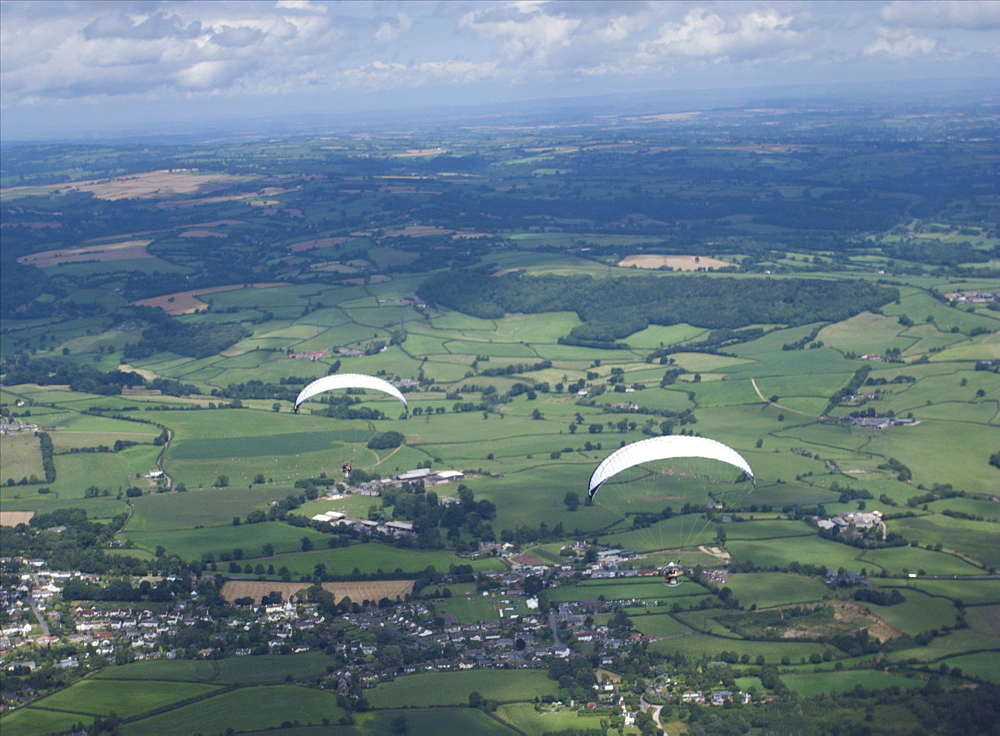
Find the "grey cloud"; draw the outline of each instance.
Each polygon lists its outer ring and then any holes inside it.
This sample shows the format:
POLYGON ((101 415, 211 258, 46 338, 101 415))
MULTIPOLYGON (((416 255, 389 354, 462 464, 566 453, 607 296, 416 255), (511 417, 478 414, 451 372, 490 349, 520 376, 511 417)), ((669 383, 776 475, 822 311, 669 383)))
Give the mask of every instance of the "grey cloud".
POLYGON ((934 30, 994 30, 1000 28, 1000 3, 989 0, 925 0, 920 2, 902 1, 898 0, 885 6, 881 10, 882 20, 888 23, 914 28, 934 30))
POLYGON ((243 48, 254 44, 264 39, 265 34, 257 28, 243 27, 232 28, 224 26, 210 37, 211 42, 219 46, 229 48, 243 48))
POLYGON ((104 16, 96 19, 83 29, 83 37, 87 40, 102 38, 121 38, 139 40, 151 40, 168 38, 181 39, 192 39, 200 35, 202 31, 200 22, 194 21, 185 26, 177 15, 167 16, 161 12, 151 16, 141 23, 135 24, 124 14, 116 16, 104 16))

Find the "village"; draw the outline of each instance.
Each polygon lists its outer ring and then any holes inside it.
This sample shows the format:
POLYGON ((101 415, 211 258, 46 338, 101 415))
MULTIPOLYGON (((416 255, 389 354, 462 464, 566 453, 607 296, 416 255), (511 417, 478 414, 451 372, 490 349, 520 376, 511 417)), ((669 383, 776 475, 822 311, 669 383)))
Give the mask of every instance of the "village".
MULTIPOLYGON (((596 624, 594 615, 632 605, 660 605, 657 601, 615 601, 589 600, 545 606, 532 591, 584 580, 655 575, 657 570, 619 569, 619 564, 634 556, 627 550, 605 550, 587 566, 547 565, 506 544, 489 551, 502 559, 510 569, 485 571, 477 576, 476 595, 490 599, 498 617, 481 621, 459 621, 453 614, 438 615, 434 607, 449 595, 457 577, 444 574, 431 593, 418 599, 356 603, 342 601, 337 607, 310 599, 310 583, 286 599, 275 591, 258 601, 242 600, 229 603, 218 594, 223 578, 208 574, 134 577, 127 584, 163 594, 138 603, 65 600, 62 593, 82 584, 104 589, 122 583, 120 576, 51 570, 42 559, 0 558, 1 565, 21 567, 18 584, 0 587, 0 603, 4 623, 0 632, 0 666, 7 674, 27 675, 58 672, 61 682, 110 665, 154 659, 213 659, 271 654, 290 655, 321 651, 338 663, 318 685, 346 696, 360 697, 365 689, 401 676, 423 672, 474 669, 546 669, 555 661, 579 657, 581 646, 595 653, 598 674, 589 697, 568 707, 611 708, 631 723, 636 714, 627 710, 613 673, 635 645, 656 640, 636 632, 630 625, 596 624)), ((688 689, 682 680, 659 679, 650 687, 649 702, 688 702, 719 706, 732 697, 749 700, 749 696, 725 690, 707 691, 688 689)), ((29 687, 3 694, 2 712, 23 705, 45 694, 42 688, 29 687)))

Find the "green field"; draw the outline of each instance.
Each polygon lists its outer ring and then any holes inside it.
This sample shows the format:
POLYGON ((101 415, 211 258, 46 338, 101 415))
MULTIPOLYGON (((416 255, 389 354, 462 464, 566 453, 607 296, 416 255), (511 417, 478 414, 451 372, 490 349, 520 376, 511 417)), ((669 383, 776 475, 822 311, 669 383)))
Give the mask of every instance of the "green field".
POLYGON ((41 479, 45 477, 39 445, 39 439, 33 434, 19 433, 0 436, 0 455, 3 459, 0 465, 0 482, 7 484, 8 480, 19 481, 23 478, 32 478, 41 479))
POLYGON ((94 718, 78 713, 72 713, 61 711, 51 711, 41 708, 25 707, 6 714, 0 721, 0 727, 3 731, 5 736, 36 736, 40 734, 45 734, 68 731, 75 725, 79 723, 89 724, 94 718))
POLYGON ((759 608, 764 608, 820 600, 829 595, 831 591, 827 586, 813 578, 797 575, 781 573, 753 573, 730 575, 726 584, 732 590, 735 597, 746 607, 755 604, 759 608))
POLYGON ((72 712, 88 716, 107 715, 114 712, 125 719, 181 701, 205 696, 217 690, 217 686, 190 682, 164 681, 151 685, 149 681, 130 680, 118 681, 103 679, 92 679, 79 682, 35 703, 35 707, 72 712))
POLYGON ((536 696, 548 694, 555 695, 557 691, 557 683, 549 679, 544 671, 470 670, 462 672, 450 672, 430 673, 401 677, 391 682, 379 684, 367 697, 375 708, 423 707, 467 704, 469 693, 477 691, 498 702, 533 701, 536 696))
POLYGON ((867 689, 882 689, 890 687, 909 688, 923 687, 923 681, 895 674, 877 671, 854 670, 838 672, 828 672, 812 674, 784 674, 780 677, 787 687, 802 697, 808 697, 828 692, 847 692, 859 685, 867 689))
POLYGON ((284 722, 320 725, 327 719, 335 724, 343 714, 334 694, 313 689, 283 685, 240 688, 157 715, 127 724, 122 730, 124 734, 149 735, 167 733, 189 734, 197 732, 219 733, 231 726, 241 730, 279 728, 284 722))
POLYGON ((531 703, 512 703, 501 706, 498 710, 499 717, 513 726, 521 733, 540 736, 546 733, 556 733, 562 731, 601 729, 601 715, 588 715, 583 711, 559 709, 555 710, 544 709, 540 711, 531 703))
MULTIPOLYGON (((410 707, 400 710, 388 709, 356 716, 357 724, 349 733, 368 734, 373 735, 391 733, 394 722, 401 717, 405 720, 409 733, 418 734, 453 733, 483 734, 483 736, 511 736, 516 733, 479 709, 439 707, 410 707)), ((341 733, 339 729, 335 730, 331 728, 329 733, 341 733)))
POLYGON ((291 553, 301 548, 301 539, 309 538, 318 550, 326 546, 327 536, 310 529, 297 528, 277 521, 248 525, 253 527, 252 534, 237 525, 145 531, 132 531, 128 529, 121 534, 122 538, 143 549, 152 550, 159 546, 186 559, 199 560, 204 554, 213 554, 217 559, 220 553, 229 552, 238 548, 243 550, 247 558, 263 557, 262 544, 269 543, 273 545, 276 553, 291 553))

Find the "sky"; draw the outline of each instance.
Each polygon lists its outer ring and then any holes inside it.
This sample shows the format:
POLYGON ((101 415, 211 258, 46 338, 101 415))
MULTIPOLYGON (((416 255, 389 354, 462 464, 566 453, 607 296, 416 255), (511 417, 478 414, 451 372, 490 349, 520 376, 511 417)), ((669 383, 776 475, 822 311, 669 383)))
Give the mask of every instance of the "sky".
POLYGON ((9 140, 84 136, 114 130, 196 129, 211 122, 486 104, 666 90, 754 89, 786 84, 885 82, 1000 76, 1000 2, 993 0, 794 1, 682 2, 491 0, 324 2, 317 0, 153 0, 0 0, 0 138, 9 140))

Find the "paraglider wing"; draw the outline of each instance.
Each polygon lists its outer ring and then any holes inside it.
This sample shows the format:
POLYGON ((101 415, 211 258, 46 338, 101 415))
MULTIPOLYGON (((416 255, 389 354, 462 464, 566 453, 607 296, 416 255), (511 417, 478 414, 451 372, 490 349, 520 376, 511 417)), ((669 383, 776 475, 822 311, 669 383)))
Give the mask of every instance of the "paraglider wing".
POLYGON ((359 374, 335 374, 318 379, 307 385, 298 395, 295 401, 294 410, 297 412, 301 404, 314 396, 323 392, 336 389, 359 388, 377 390, 394 396, 408 409, 407 401, 401 392, 389 382, 374 376, 359 374))
POLYGON ((756 486, 753 472, 746 460, 733 449, 719 442, 707 438, 690 436, 664 436, 638 441, 621 448, 609 455, 597 468, 591 476, 588 493, 591 500, 603 483, 621 471, 646 462, 672 458, 685 458, 690 457, 711 459, 730 464, 743 471, 751 481, 756 486))

